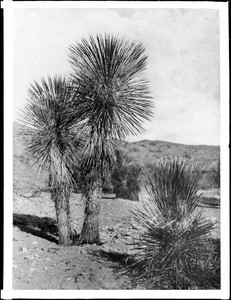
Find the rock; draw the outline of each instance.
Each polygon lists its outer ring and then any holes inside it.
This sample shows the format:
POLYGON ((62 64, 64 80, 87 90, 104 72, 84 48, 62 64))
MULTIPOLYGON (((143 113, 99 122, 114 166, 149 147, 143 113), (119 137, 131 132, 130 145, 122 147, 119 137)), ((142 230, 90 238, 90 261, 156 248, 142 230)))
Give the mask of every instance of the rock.
POLYGON ((60 289, 68 290, 71 289, 75 289, 73 290, 79 289, 78 285, 77 284, 77 280, 78 274, 76 277, 76 275, 71 277, 67 277, 61 282, 60 287, 60 289))
POLYGON ((60 250, 58 249, 60 248, 55 248, 51 247, 52 248, 48 248, 47 251, 50 253, 55 253, 60 250))
POLYGON ((26 253, 30 252, 24 247, 19 247, 19 250, 18 251, 25 253, 26 253))
POLYGON ((116 233, 113 237, 113 238, 118 239, 119 237, 118 233, 116 233))
POLYGON ((114 230, 114 226, 110 226, 108 227, 108 231, 109 231, 113 232, 114 230))
POLYGON ((106 242, 109 238, 109 236, 106 232, 102 232, 100 233, 100 237, 104 242, 106 239, 106 242))
POLYGON ((138 284, 134 289, 139 290, 145 290, 146 288, 138 284))
POLYGON ((138 225, 133 223, 131 225, 132 229, 139 230, 140 229, 138 225))
POLYGON ((36 241, 35 241, 31 244, 36 245, 39 243, 36 241))

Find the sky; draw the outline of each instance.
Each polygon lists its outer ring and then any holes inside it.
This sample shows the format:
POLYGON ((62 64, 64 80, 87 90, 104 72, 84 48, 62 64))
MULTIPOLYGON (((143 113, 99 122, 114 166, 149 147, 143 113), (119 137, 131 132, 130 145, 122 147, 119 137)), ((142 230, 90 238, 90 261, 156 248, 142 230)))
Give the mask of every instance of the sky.
POLYGON ((68 75, 71 70, 70 62, 68 62, 69 46, 92 34, 101 33, 112 33, 129 40, 142 42, 148 55, 147 76, 154 105, 154 115, 151 122, 144 122, 145 134, 134 137, 129 137, 127 141, 147 140, 162 140, 176 143, 218 145, 220 144, 220 92, 219 11, 215 9, 166 9, 162 8, 136 9, 121 9, 53 8, 14 8, 13 40, 13 51, 14 55, 13 64, 13 93, 14 121, 19 117, 19 109, 25 105, 29 86, 34 80, 39 81, 43 77, 52 76, 58 74, 68 75))

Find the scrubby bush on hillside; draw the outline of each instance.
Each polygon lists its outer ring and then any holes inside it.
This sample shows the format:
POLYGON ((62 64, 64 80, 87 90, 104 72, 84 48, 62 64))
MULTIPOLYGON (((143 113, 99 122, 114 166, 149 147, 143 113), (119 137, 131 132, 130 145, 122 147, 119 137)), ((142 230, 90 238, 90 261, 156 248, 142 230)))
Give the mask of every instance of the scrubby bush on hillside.
POLYGON ((112 173, 112 185, 113 191, 117 196, 119 198, 129 199, 131 200, 138 201, 139 199, 138 195, 139 195, 140 188, 139 181, 140 169, 138 165, 131 165, 127 166, 123 166, 121 170, 121 174, 120 171, 116 170, 112 173))
POLYGON ((150 289, 196 289, 219 288, 220 284, 219 255, 215 250, 214 244, 209 241, 208 236, 214 228, 216 224, 210 220, 202 218, 202 209, 199 210, 197 205, 200 199, 200 195, 198 195, 200 174, 198 167, 188 161, 174 158, 160 161, 155 170, 149 177, 149 187, 148 185, 149 200, 144 202, 142 208, 134 210, 134 217, 136 221, 142 228, 139 238, 133 242, 136 252, 132 257, 133 263, 127 266, 124 273, 130 275, 137 284, 141 284, 150 289))
POLYGON ((211 182, 214 186, 214 187, 219 188, 220 188, 220 158, 219 160, 213 163, 210 169, 209 174, 209 178, 211 182))
POLYGON ((111 175, 107 182, 105 182, 104 189, 105 193, 109 191, 116 194, 117 197, 137 201, 139 200, 138 196, 140 189, 140 184, 139 179, 141 171, 140 167, 136 164, 133 163, 131 158, 124 151, 120 149, 116 149, 116 163, 111 173, 111 175))

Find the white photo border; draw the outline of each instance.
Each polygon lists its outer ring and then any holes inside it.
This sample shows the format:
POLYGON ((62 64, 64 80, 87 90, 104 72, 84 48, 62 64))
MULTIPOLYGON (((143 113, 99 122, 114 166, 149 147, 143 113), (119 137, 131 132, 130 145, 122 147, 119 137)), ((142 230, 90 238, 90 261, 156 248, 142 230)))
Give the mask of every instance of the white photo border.
POLYGON ((30 1, 17 2, 9 1, 3 1, 2 6, 4 10, 4 167, 4 256, 4 288, 2 292, 3 299, 20 298, 44 298, 63 299, 67 298, 71 299, 82 298, 125 298, 149 298, 153 299, 158 298, 175 298, 179 299, 190 298, 218 298, 229 299, 229 204, 229 75, 228 14, 228 2, 192 2, 174 1, 170 2, 154 1, 83 1, 76 2, 70 1, 40 1, 36 2, 30 1), (220 81, 221 85, 220 102, 220 133, 221 167, 221 246, 221 290, 198 290, 182 291, 178 290, 164 291, 153 290, 153 291, 99 290, 75 290, 13 290, 12 288, 13 234, 13 230, 12 226, 13 222, 13 116, 13 23, 13 10, 16 8, 125 8, 190 8, 213 9, 219 10, 220 16, 220 81))

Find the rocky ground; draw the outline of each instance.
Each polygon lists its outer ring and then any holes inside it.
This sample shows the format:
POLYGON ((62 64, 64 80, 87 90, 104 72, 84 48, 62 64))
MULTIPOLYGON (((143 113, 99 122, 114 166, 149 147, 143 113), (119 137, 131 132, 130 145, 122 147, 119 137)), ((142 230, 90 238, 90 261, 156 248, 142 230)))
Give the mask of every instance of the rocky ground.
MULTIPOLYGON (((43 192, 36 195, 14 193, 14 201, 13 252, 13 289, 57 289, 142 289, 142 286, 134 287, 128 277, 116 275, 109 266, 108 264, 98 260, 93 256, 89 254, 89 250, 95 249, 110 250, 122 253, 132 253, 133 249, 129 244, 133 239, 139 235, 139 229, 133 219, 131 211, 141 203, 122 199, 103 199, 101 203, 100 224, 101 239, 103 243, 102 246, 91 245, 63 247, 58 245, 55 233, 55 224, 54 220, 55 216, 54 205, 50 198, 50 194, 43 192)), ((80 194, 73 194, 71 201, 71 211, 72 227, 78 233, 80 232, 83 219, 83 210, 84 204, 80 194)), ((219 207, 214 200, 219 199, 219 195, 212 191, 213 199, 211 206, 211 195, 205 195, 207 200, 205 211, 206 216, 219 220, 220 216, 220 211, 219 207)), ((219 228, 213 233, 214 237, 219 237, 219 228)))

